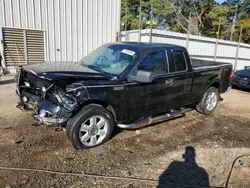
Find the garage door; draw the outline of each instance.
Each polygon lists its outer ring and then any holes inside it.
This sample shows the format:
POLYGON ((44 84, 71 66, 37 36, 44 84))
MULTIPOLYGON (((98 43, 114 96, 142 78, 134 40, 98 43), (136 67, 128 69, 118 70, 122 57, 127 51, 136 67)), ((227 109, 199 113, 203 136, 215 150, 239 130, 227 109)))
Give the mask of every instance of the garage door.
POLYGON ((5 62, 7 67, 14 66, 24 65, 28 64, 39 63, 44 62, 45 58, 44 47, 44 31, 28 30, 9 28, 3 28, 4 53, 5 57, 5 62))

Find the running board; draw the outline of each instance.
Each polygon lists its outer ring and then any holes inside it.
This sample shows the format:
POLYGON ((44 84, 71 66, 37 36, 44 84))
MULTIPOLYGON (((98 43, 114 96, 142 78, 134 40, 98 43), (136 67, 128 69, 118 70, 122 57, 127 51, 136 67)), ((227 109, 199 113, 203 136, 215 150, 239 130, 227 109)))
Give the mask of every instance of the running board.
POLYGON ((168 113, 160 116, 154 117, 150 117, 147 119, 142 120, 135 123, 127 124, 117 124, 117 126, 123 129, 136 129, 153 124, 168 120, 177 117, 182 116, 185 112, 193 110, 190 108, 184 108, 178 111, 168 113))

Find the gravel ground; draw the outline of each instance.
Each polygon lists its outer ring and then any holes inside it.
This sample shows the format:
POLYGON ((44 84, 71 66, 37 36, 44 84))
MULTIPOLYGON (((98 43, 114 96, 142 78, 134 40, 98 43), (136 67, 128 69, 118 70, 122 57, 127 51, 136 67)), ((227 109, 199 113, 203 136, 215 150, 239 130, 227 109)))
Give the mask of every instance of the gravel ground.
POLYGON ((165 187, 225 187, 228 183, 228 187, 250 187, 250 160, 248 153, 250 156, 250 91, 232 90, 222 96, 225 100, 220 103, 215 113, 211 116, 205 116, 193 111, 187 113, 182 117, 135 131, 118 131, 110 141, 98 147, 87 150, 74 150, 67 139, 63 130, 54 126, 38 126, 31 116, 31 112, 22 111, 16 108, 15 84, 10 76, 4 76, 0 82, 0 187, 109 187, 165 187), (20 169, 5 169, 1 167, 22 168, 20 169), (48 171, 34 171, 30 169, 39 169, 48 171), (25 168, 30 170, 20 171, 25 168))

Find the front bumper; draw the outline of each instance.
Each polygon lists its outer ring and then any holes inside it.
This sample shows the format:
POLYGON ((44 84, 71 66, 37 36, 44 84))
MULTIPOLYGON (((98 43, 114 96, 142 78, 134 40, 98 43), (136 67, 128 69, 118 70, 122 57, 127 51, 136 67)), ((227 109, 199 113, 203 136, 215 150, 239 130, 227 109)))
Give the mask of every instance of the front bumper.
POLYGON ((40 113, 38 114, 33 115, 34 118, 40 122, 44 124, 50 125, 51 124, 57 124, 57 125, 66 123, 68 120, 68 118, 66 118, 60 117, 62 118, 56 117, 48 117, 49 114, 50 116, 50 112, 44 109, 42 109, 38 112, 40 113))
POLYGON ((35 119, 44 124, 50 125, 51 124, 57 124, 57 125, 66 123, 72 115, 72 112, 70 112, 61 107, 60 105, 53 101, 48 98, 44 97, 43 93, 37 89, 32 88, 30 87, 24 86, 23 81, 21 75, 21 71, 23 70, 19 70, 19 74, 17 78, 17 85, 16 92, 18 96, 18 103, 17 107, 34 111, 35 113, 33 116, 35 119))
POLYGON ((49 125, 54 124, 58 125, 63 124, 65 124, 69 119, 72 114, 73 113, 67 112, 58 105, 51 101, 45 99, 45 100, 42 99, 37 96, 27 92, 22 92, 24 93, 20 97, 22 101, 17 105, 22 107, 25 109, 32 110, 36 113, 33 116, 36 120, 43 124, 49 125))
POLYGON ((247 84, 240 84, 243 82, 239 81, 232 81, 232 85, 231 83, 232 86, 236 86, 240 88, 243 88, 250 89, 250 84, 248 81, 247 83, 245 82, 247 84))

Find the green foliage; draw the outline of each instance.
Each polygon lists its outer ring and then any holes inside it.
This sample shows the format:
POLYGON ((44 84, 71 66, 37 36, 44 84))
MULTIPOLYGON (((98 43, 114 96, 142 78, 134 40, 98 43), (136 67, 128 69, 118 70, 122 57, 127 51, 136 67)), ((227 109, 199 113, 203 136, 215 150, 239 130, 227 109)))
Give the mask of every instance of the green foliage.
POLYGON ((219 34, 219 38, 228 40, 230 39, 231 31, 233 31, 233 40, 237 41, 239 38, 240 24, 243 24, 242 42, 250 43, 250 0, 227 0, 221 4, 216 3, 215 0, 122 0, 121 21, 124 25, 121 26, 124 28, 127 19, 127 30, 139 29, 139 8, 141 5, 141 13, 142 17, 141 26, 142 29, 150 27, 149 22, 151 19, 151 7, 153 14, 152 19, 158 24, 152 27, 155 28, 185 33, 189 30, 191 34, 217 38, 219 23, 221 28, 219 34), (128 11, 126 17, 126 7, 128 11), (236 25, 233 30, 232 25, 236 25), (189 18, 190 11, 192 16, 189 18))

